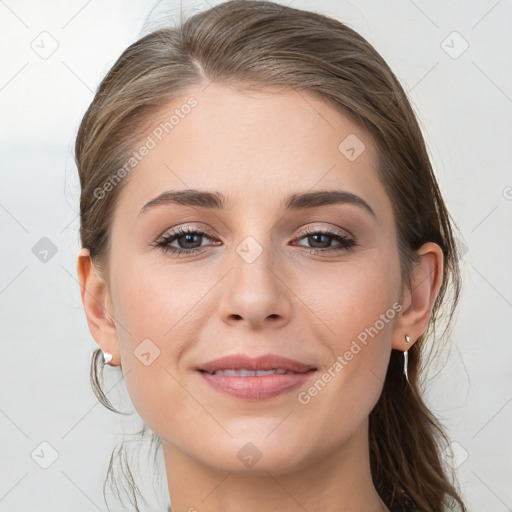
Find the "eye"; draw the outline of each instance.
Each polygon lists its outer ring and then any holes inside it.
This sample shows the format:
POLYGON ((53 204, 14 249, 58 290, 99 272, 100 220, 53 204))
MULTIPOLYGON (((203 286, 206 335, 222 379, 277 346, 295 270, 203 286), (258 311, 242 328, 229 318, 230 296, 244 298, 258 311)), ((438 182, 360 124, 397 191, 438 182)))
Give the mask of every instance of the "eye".
MULTIPOLYGON (((176 229, 168 233, 159 241, 154 244, 165 252, 169 252, 177 256, 195 254, 204 250, 204 246, 200 245, 204 238, 214 239, 210 233, 188 226, 184 226, 176 229), (172 244, 177 241, 178 247, 172 246, 172 244)), ((309 228, 302 232, 300 237, 296 241, 305 238, 314 246, 309 248, 303 245, 298 244, 314 254, 322 254, 336 252, 347 251, 358 245, 354 239, 350 238, 342 232, 309 228), (329 239, 337 241, 338 245, 333 247, 329 239)))
POLYGON ((309 228, 301 233, 301 237, 296 240, 300 240, 305 238, 314 246, 308 251, 317 254, 321 254, 344 251, 349 250, 358 245, 357 244, 354 239, 350 238, 342 232, 328 230, 324 230, 312 228, 309 228), (331 243, 328 239, 335 239, 340 245, 333 247, 331 243))
POLYGON ((178 256, 182 254, 190 255, 203 250, 200 243, 201 239, 206 237, 209 238, 209 233, 196 229, 190 226, 186 226, 184 227, 180 227, 168 233, 159 241, 155 245, 160 248, 165 252, 170 252, 178 256), (174 241, 178 241, 178 247, 170 246, 174 241), (196 246, 199 241, 199 247, 196 246))

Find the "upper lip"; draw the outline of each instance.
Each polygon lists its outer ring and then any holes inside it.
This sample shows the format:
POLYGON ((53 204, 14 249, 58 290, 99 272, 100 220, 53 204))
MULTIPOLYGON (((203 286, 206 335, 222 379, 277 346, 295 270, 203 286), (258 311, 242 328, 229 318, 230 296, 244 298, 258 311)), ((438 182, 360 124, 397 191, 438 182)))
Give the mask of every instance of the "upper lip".
POLYGON ((304 373, 312 370, 316 370, 316 368, 293 359, 282 357, 275 354, 268 354, 253 358, 247 356, 242 354, 235 354, 219 358, 198 366, 195 370, 203 370, 212 373, 218 370, 227 370, 231 369, 238 370, 244 369, 256 371, 257 370, 273 370, 282 369, 297 373, 304 373))

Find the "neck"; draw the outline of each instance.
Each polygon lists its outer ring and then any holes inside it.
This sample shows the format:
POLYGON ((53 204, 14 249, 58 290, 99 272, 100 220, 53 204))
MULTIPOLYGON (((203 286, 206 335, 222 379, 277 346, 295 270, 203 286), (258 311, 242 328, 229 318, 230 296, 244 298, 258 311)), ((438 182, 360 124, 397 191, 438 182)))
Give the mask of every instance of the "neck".
POLYGON ((267 467, 258 469, 258 463, 251 470, 241 471, 238 465, 231 470, 221 470, 189 456, 163 440, 162 441, 172 512, 257 512, 273 510, 284 512, 300 512, 318 510, 325 512, 352 512, 359 509, 368 512, 388 512, 372 482, 369 460, 368 441, 368 423, 367 420, 347 442, 328 453, 310 457, 292 469, 267 467))

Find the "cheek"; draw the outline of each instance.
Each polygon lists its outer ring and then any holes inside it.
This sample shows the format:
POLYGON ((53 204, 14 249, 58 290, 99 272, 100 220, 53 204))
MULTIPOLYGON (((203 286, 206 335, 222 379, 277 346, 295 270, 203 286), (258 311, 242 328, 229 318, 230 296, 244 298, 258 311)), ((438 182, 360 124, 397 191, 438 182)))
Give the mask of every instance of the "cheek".
POLYGON ((301 403, 309 405, 312 416, 320 419, 322 408, 332 409, 333 433, 340 428, 340 423, 350 418, 355 422, 361 421, 372 409, 381 393, 390 356, 393 326, 400 307, 396 300, 397 282, 397 266, 389 265, 384 258, 368 258, 363 261, 340 264, 338 271, 334 272, 332 267, 315 273, 314 287, 311 281, 308 286, 303 285, 300 292, 304 301, 315 314, 310 316, 317 332, 317 338, 323 341, 330 355, 320 373, 319 378, 301 399, 301 403))
MULTIPOLYGON (((364 338, 365 329, 372 327, 383 315, 394 316, 393 304, 396 299, 397 282, 396 267, 386 263, 384 258, 375 257, 369 252, 357 261, 348 261, 319 267, 308 275, 314 275, 314 279, 298 279, 292 286, 297 295, 309 309, 309 316, 317 327, 319 334, 332 340, 332 349, 343 350, 347 342, 358 337, 364 338)), ((379 321, 378 328, 383 331, 389 330, 390 322, 383 325, 379 321)))
POLYGON ((117 329, 125 384, 135 409, 150 428, 160 433, 157 422, 164 405, 161 400, 168 400, 174 410, 177 406, 183 415, 192 406, 191 414, 197 415, 189 396, 179 383, 185 375, 187 368, 179 364, 183 357, 197 339, 198 325, 207 314, 204 308, 209 306, 206 293, 217 282, 211 272, 192 272, 183 266, 157 263, 149 265, 126 259, 116 269, 116 275, 112 277, 116 318, 120 325, 117 329))
POLYGON ((179 344, 175 343, 179 335, 180 339, 187 336, 186 330, 189 323, 189 315, 193 315, 196 308, 201 308, 200 300, 209 284, 197 279, 197 275, 184 267, 161 264, 141 264, 125 265, 119 268, 116 290, 116 313, 130 335, 126 337, 126 333, 122 328, 119 333, 122 341, 128 341, 133 350, 143 339, 148 338, 154 342, 162 352, 167 351, 173 347, 179 348, 179 344))

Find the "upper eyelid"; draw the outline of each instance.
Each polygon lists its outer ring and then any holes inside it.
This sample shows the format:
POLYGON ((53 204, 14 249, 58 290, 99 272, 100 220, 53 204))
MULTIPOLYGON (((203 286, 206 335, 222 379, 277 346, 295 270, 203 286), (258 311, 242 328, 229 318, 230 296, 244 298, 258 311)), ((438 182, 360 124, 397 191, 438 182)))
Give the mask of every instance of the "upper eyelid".
MULTIPOLYGON (((184 230, 192 232, 194 231, 209 233, 213 232, 209 228, 201 226, 197 226, 193 224, 186 224, 182 225, 178 225, 175 227, 169 228, 162 232, 162 236, 168 233, 177 232, 184 230)), ((315 226, 308 225, 308 226, 298 229, 303 231, 320 230, 330 230, 334 231, 339 230, 343 230, 349 232, 346 228, 335 227, 315 226)))
POLYGON ((299 236, 303 236, 308 233, 325 232, 334 235, 355 238, 347 229, 340 228, 312 227, 308 226, 302 230, 299 236))

